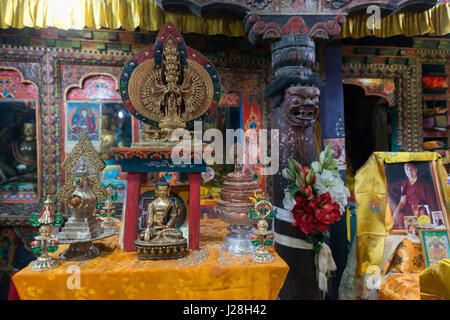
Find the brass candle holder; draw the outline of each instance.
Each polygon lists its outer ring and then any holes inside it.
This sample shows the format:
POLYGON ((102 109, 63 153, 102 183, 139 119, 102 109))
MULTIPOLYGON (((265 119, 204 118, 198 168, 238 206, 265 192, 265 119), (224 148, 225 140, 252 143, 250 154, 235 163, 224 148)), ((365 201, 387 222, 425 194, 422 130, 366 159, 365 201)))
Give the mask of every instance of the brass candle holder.
POLYGON ((53 232, 53 226, 61 226, 63 221, 61 214, 55 214, 53 206, 54 200, 48 195, 44 203, 44 207, 39 214, 33 214, 30 221, 30 224, 35 227, 39 227, 39 235, 37 235, 31 243, 32 251, 40 255, 37 259, 31 263, 30 268, 35 271, 42 271, 52 269, 59 265, 58 261, 50 256, 48 253, 56 251, 58 247, 59 243, 56 239, 58 237, 53 232))
POLYGON ((260 263, 271 263, 274 259, 273 255, 266 249, 266 246, 272 245, 274 238, 272 232, 268 228, 268 220, 272 220, 276 217, 277 209, 274 210, 270 200, 270 198, 266 198, 265 194, 259 195, 255 193, 255 197, 249 197, 255 204, 254 208, 249 208, 249 217, 254 220, 258 220, 256 229, 251 237, 252 244, 258 247, 255 251, 250 254, 250 259, 255 262, 260 263))

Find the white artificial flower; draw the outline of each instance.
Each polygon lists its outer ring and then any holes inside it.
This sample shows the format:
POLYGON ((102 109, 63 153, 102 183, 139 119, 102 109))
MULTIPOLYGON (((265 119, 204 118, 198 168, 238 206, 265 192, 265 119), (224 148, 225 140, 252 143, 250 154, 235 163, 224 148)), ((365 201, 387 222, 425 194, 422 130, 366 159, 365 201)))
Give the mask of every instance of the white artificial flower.
POLYGON ((322 171, 322 166, 318 161, 314 161, 313 163, 312 161, 311 167, 314 171, 315 174, 320 174, 322 171))
POLYGON ((291 211, 294 206, 295 206, 296 202, 291 193, 286 189, 284 191, 285 195, 282 202, 284 209, 291 211))
POLYGON ((339 173, 335 171, 324 169, 322 173, 316 175, 316 183, 314 186, 318 194, 323 194, 329 191, 332 201, 340 206, 341 213, 343 213, 347 204, 348 197, 350 197, 350 192, 343 182, 339 173))

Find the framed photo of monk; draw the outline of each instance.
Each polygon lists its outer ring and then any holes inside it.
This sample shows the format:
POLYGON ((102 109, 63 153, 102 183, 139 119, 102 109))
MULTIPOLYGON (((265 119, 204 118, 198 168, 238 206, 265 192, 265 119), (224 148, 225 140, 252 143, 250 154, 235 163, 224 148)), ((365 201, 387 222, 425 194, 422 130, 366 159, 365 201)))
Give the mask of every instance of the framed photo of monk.
POLYGON ((404 222, 406 216, 414 216, 418 218, 424 215, 428 216, 431 225, 435 222, 444 223, 444 228, 448 228, 447 215, 441 193, 437 178, 431 161, 412 161, 414 162, 392 163, 385 163, 384 167, 387 184, 387 195, 393 222, 392 233, 405 233, 405 227, 404 222), (441 216, 434 218, 432 213, 440 210, 441 216))

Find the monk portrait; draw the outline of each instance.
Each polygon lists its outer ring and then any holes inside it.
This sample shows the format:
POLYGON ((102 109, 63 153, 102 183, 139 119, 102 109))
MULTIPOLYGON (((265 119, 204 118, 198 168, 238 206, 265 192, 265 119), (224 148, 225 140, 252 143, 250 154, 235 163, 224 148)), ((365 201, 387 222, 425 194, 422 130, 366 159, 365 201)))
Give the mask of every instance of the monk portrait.
POLYGON ((386 167, 386 172, 388 183, 388 198, 391 210, 393 223, 393 229, 404 229, 404 216, 414 216, 429 215, 430 211, 439 209, 438 205, 437 196, 432 180, 430 167, 428 161, 420 164, 408 162, 394 167, 386 167), (404 173, 403 178, 391 182, 389 171, 402 168, 404 173))

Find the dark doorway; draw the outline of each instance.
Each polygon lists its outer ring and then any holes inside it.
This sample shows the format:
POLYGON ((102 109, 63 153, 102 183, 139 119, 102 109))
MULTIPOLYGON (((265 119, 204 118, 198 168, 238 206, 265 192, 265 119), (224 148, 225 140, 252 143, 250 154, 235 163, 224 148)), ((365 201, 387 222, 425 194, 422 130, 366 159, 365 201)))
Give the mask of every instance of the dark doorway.
POLYGON ((378 151, 390 151, 391 131, 391 120, 389 114, 389 106, 387 100, 382 97, 374 95, 365 95, 364 91, 360 86, 354 85, 344 84, 344 98, 345 126, 347 157, 347 163, 349 159, 355 173, 364 164, 373 152, 378 151))

